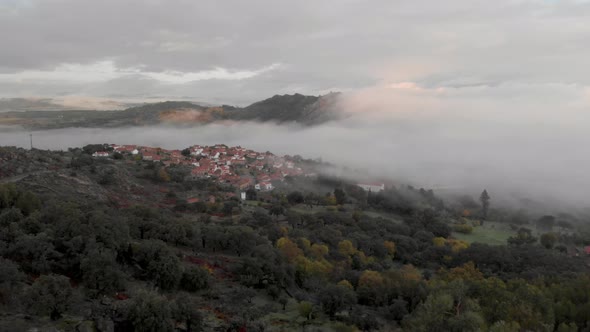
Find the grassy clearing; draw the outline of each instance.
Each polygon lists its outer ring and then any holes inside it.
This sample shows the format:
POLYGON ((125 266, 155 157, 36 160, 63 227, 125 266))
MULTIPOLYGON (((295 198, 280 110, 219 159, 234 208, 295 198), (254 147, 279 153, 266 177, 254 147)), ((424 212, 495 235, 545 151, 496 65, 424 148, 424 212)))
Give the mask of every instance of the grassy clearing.
POLYGON ((514 234, 507 224, 500 223, 496 222, 488 222, 490 221, 484 223, 484 226, 480 226, 474 227, 472 234, 464 234, 456 232, 452 234, 456 239, 463 240, 470 243, 474 243, 475 242, 493 245, 503 245, 507 243, 507 239, 514 234))
POLYGON ((392 221, 396 223, 401 224, 402 220, 397 216, 393 214, 385 212, 373 211, 363 211, 362 214, 372 218, 381 218, 392 221))
POLYGON ((308 205, 299 204, 295 206, 290 209, 298 213, 305 214, 313 214, 327 211, 327 207, 323 206, 314 206, 311 210, 308 205))

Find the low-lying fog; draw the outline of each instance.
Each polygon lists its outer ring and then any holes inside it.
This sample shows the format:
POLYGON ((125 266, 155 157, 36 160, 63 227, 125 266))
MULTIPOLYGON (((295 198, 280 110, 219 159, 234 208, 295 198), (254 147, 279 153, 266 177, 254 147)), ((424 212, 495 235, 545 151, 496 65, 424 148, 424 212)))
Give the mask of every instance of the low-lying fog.
MULTIPOLYGON (((590 179, 590 158, 588 154, 590 123, 585 108, 589 99, 587 91, 567 86, 482 86, 458 89, 427 89, 409 83, 348 93, 342 109, 349 115, 345 119, 313 127, 264 123, 213 124, 200 127, 182 128, 160 126, 107 129, 85 129, 75 128, 34 132, 34 144, 37 149, 60 149, 94 143, 136 144, 169 148, 182 148, 195 144, 209 144, 222 143, 281 154, 298 154, 308 158, 318 158, 347 167, 364 169, 374 174, 382 174, 396 180, 436 189, 462 191, 476 196, 485 187, 494 196, 524 195, 540 199, 550 199, 582 205, 586 203, 590 179)), ((29 132, 0 128, 0 145, 29 146, 29 132)))

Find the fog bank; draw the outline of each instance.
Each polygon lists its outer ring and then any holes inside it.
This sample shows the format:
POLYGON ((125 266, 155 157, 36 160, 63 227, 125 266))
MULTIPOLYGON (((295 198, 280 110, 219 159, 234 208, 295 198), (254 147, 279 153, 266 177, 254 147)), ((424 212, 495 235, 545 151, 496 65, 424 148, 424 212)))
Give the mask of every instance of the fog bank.
MULTIPOLYGON (((590 159, 586 148, 590 142, 590 117, 588 113, 590 94, 584 87, 563 84, 541 85, 517 84, 455 88, 430 88, 408 82, 381 86, 345 94, 341 111, 346 115, 345 119, 311 127, 265 123, 218 123, 199 127, 179 128, 161 126, 108 129, 71 129, 39 131, 34 133, 34 147, 45 149, 61 149, 93 143, 137 144, 170 148, 182 148, 195 144, 217 144, 239 145, 261 151, 270 151, 277 154, 298 154, 307 158, 320 158, 338 165, 362 169, 400 181, 441 190, 455 189, 476 195, 484 188, 497 195, 523 195, 545 199, 549 198, 581 205, 586 203, 585 191, 590 184, 590 159)), ((28 132, 12 131, 0 127, 0 145, 29 146, 28 132)))

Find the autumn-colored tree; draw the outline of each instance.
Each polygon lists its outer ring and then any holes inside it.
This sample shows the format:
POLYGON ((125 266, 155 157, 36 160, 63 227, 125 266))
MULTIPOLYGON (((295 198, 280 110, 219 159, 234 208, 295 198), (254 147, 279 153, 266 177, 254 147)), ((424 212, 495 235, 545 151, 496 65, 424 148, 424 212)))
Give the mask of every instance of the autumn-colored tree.
POLYGON ((298 247, 296 243, 295 243, 287 237, 281 237, 277 242, 277 247, 280 251, 290 262, 294 261, 296 257, 301 256, 303 255, 303 251, 298 247))
POLYGON ((446 239, 442 237, 434 237, 432 241, 434 246, 437 247, 444 247, 446 243, 446 239))
POLYGON ((350 256, 354 255, 357 251, 357 250, 354 245, 350 240, 343 240, 338 243, 338 247, 339 253, 345 256, 350 256))
POLYGON ((162 182, 168 182, 170 181, 170 177, 168 173, 164 167, 161 167, 158 171, 158 180, 162 182))
POLYGON ((385 240, 387 241, 384 241, 384 246, 386 249, 389 256, 394 257, 396 252, 396 247, 394 242, 385 240))
POLYGON ((328 246, 320 244, 312 244, 310 248, 310 252, 313 257, 317 259, 321 259, 325 257, 328 254, 329 250, 328 246))
POLYGON ((309 251, 311 246, 311 242, 306 238, 301 237, 301 238, 298 239, 298 245, 305 251, 309 251))
POLYGON ((452 251, 455 253, 468 248, 469 247, 469 243, 465 241, 461 240, 451 239, 447 239, 446 243, 450 246, 452 251))
POLYGON ((370 270, 366 270, 360 275, 358 283, 357 292, 361 301, 371 304, 377 304, 382 295, 382 289, 385 284, 385 280, 379 272, 370 270))
POLYGON ((481 271, 480 271, 475 267, 474 263, 470 261, 461 266, 453 268, 447 271, 441 271, 439 274, 441 278, 448 281, 459 280, 471 280, 471 281, 483 279, 483 275, 481 271))
POLYGON ((351 283, 347 280, 341 280, 341 281, 337 283, 337 285, 347 287, 350 289, 353 289, 353 287, 351 283))

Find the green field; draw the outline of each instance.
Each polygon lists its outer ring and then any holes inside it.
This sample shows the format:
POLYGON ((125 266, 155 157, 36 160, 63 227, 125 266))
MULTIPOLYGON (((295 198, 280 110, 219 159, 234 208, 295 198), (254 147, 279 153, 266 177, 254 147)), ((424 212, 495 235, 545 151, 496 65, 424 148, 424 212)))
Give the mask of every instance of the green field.
POLYGON ((494 222, 486 222, 484 226, 480 226, 474 227, 472 234, 464 234, 456 232, 452 234, 454 238, 472 243, 476 242, 481 243, 493 245, 502 245, 507 243, 507 239, 514 234, 507 224, 500 223, 494 222))

